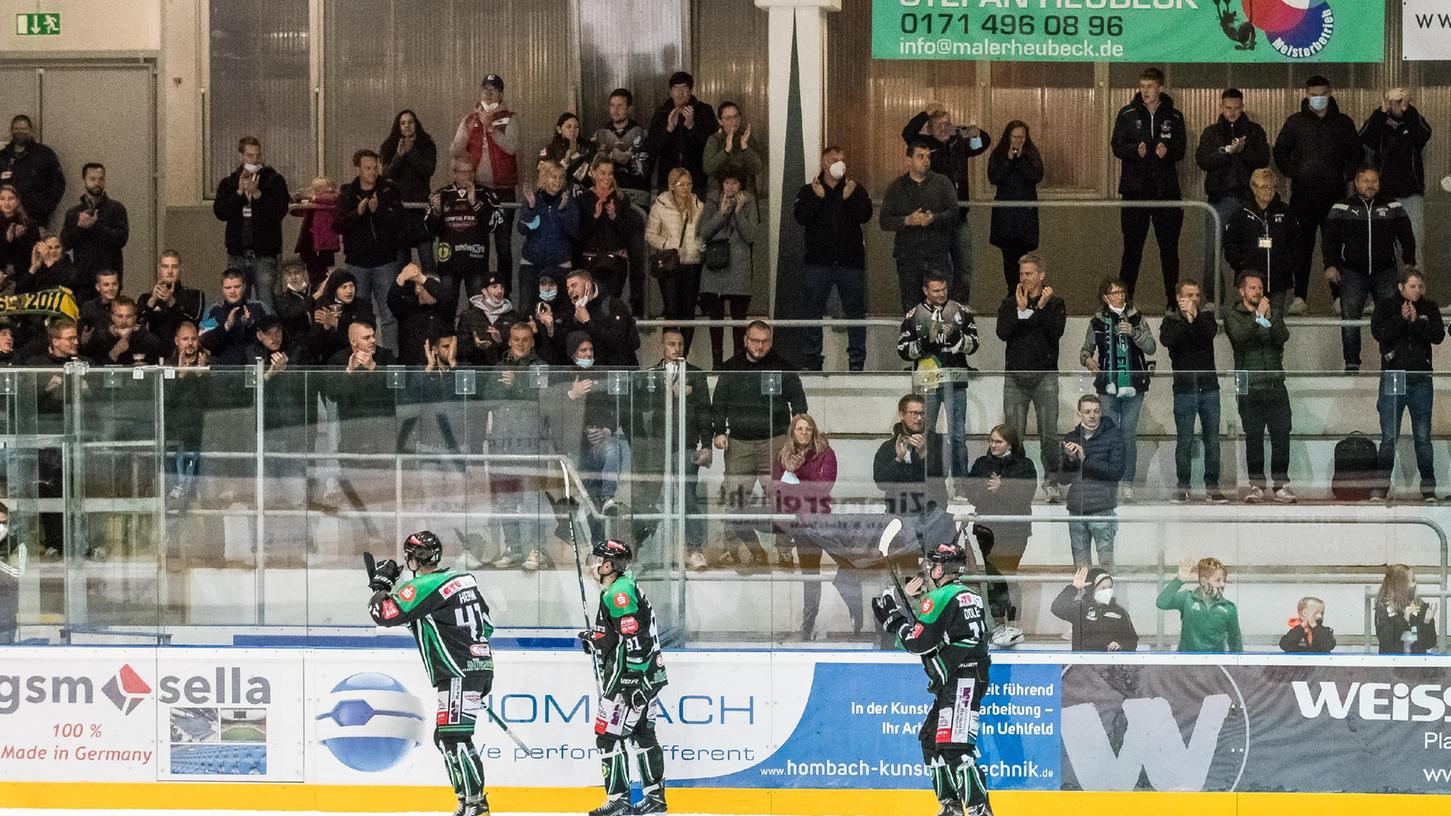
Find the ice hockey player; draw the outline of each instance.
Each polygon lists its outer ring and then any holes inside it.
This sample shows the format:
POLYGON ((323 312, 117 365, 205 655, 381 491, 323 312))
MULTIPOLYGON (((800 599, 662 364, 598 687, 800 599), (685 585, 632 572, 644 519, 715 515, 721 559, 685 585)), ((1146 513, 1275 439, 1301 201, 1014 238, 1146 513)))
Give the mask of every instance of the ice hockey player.
POLYGON ((663 787, 664 756, 655 733, 655 699, 667 682, 652 606, 637 586, 629 565, 633 550, 625 543, 612 539, 594 544, 588 570, 601 586, 600 604, 593 630, 579 633, 586 651, 596 653, 601 695, 594 725, 608 801, 589 816, 622 816, 626 814, 655 814, 667 812, 663 787), (628 740, 636 751, 643 797, 632 809, 629 799, 628 740))
POLYGON ((872 601, 873 611, 885 631, 905 649, 921 657, 935 700, 918 735, 941 810, 939 816, 991 816, 992 812, 976 746, 981 700, 988 684, 990 662, 986 630, 984 599, 961 582, 967 563, 966 553, 956 541, 929 547, 923 559, 925 595, 915 602, 915 614, 901 606, 891 589, 872 601))
POLYGON ((415 575, 395 588, 402 568, 390 558, 377 564, 368 586, 375 591, 369 603, 372 619, 381 626, 407 625, 413 633, 426 670, 438 694, 434 742, 444 759, 445 767, 459 803, 454 816, 487 816, 489 812, 482 762, 472 742, 476 723, 492 685, 494 667, 489 639, 494 629, 474 575, 441 567, 442 543, 434 533, 425 530, 411 534, 403 544, 405 564, 415 575))

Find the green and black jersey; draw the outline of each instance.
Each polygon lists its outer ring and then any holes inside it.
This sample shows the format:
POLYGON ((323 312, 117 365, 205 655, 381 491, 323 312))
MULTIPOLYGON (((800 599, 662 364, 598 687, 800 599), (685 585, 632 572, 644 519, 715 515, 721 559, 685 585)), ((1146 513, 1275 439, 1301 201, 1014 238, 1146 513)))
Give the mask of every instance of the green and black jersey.
POLYGON ((494 633, 488 607, 479 591, 475 577, 468 573, 442 570, 419 575, 399 585, 392 592, 376 591, 370 602, 370 614, 377 624, 390 627, 407 624, 416 640, 431 682, 492 671, 493 663, 489 637, 494 633))
POLYGON ((915 623, 902 616, 895 629, 900 645, 921 659, 929 679, 929 690, 935 693, 952 678, 967 668, 984 677, 990 660, 986 635, 985 610, 982 596, 958 582, 952 582, 921 597, 917 606, 915 623))
POLYGON ((601 657, 602 691, 607 697, 623 689, 641 688, 652 697, 667 681, 653 610, 647 598, 639 591, 632 572, 626 571, 602 589, 599 608, 593 634, 595 647, 601 657))

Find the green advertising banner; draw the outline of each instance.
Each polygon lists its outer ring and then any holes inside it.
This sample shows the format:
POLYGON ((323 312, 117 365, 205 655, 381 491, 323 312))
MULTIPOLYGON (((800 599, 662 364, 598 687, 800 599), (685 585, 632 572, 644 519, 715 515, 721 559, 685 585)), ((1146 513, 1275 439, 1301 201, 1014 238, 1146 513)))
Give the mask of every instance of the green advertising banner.
POLYGON ((872 57, 882 59, 1125 62, 1149 63, 1166 62, 1257 63, 1276 62, 1381 62, 1384 57, 1385 5, 1381 0, 873 0, 872 57))

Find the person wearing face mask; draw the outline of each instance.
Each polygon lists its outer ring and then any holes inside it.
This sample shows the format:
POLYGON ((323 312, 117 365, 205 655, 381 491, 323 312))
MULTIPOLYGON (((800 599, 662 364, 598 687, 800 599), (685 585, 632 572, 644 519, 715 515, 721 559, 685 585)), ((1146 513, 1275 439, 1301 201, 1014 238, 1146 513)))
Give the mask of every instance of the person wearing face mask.
MULTIPOLYGON (((504 100, 504 82, 498 74, 488 74, 481 82, 478 101, 474 109, 461 120, 450 147, 450 156, 469 160, 474 168, 474 180, 495 197, 498 202, 514 202, 518 200, 517 188, 520 180, 517 156, 519 151, 521 126, 515 112, 506 107, 504 100)), ((512 241, 514 214, 513 210, 503 210, 499 224, 492 232, 495 252, 496 269, 505 280, 512 279, 513 267, 512 241)))
POLYGON ((1102 399, 1105 414, 1117 427, 1123 443, 1125 460, 1119 499, 1125 503, 1133 503, 1137 453, 1136 445, 1139 417, 1150 382, 1150 357, 1158 347, 1149 324, 1127 299, 1125 283, 1117 278, 1106 278, 1100 284, 1099 291, 1103 306, 1090 319, 1080 354, 1080 364, 1095 376, 1095 389, 1102 399))
POLYGON ((1290 653, 1329 653, 1336 647, 1336 641, 1333 630, 1322 623, 1325 613, 1325 602, 1318 597, 1306 596, 1298 602, 1296 616, 1289 620, 1289 629, 1279 642, 1282 651, 1290 653))
POLYGON ((66 180, 57 156, 53 149, 35 140, 33 123, 29 116, 22 114, 13 117, 10 126, 10 140, 0 151, 0 185, 13 185, 26 206, 31 218, 42 227, 48 227, 53 213, 63 198, 66 180))
MULTIPOLYGON (((538 163, 538 188, 526 191, 524 203, 519 208, 517 230, 524 240, 519 269, 519 301, 521 309, 527 313, 537 302, 538 279, 542 269, 557 273, 570 267, 580 229, 580 208, 577 195, 567 187, 564 167, 556 161, 545 159, 538 163)), ((501 273, 501 279, 508 280, 508 273, 501 273)))
POLYGON ((87 162, 81 170, 86 191, 79 203, 65 213, 61 235, 62 241, 71 251, 83 285, 93 279, 95 272, 101 269, 113 269, 123 274, 123 250, 129 238, 129 225, 126 207, 106 194, 106 169, 100 162, 87 162))
MULTIPOLYGON (((424 222, 426 228, 435 239, 434 248, 438 274, 442 283, 443 293, 439 306, 440 313, 450 317, 457 313, 459 285, 463 285, 469 296, 479 291, 489 274, 489 236, 503 224, 505 215, 496 196, 474 180, 474 166, 467 156, 453 158, 451 162, 452 183, 436 191, 430 196, 424 222)), ((509 276, 505 273, 504 278, 507 290, 509 276)))
POLYGON ((225 241, 229 267, 244 272, 248 298, 256 300, 271 310, 279 260, 282 249, 282 221, 287 215, 291 197, 286 179, 273 168, 263 163, 261 142, 254 137, 247 136, 238 140, 238 168, 219 182, 213 205, 214 216, 225 224, 225 241))
MULTIPOLYGON (((1204 185, 1207 200, 1219 215, 1221 229, 1227 229, 1237 212, 1251 201, 1251 173, 1268 167, 1271 157, 1269 144, 1264 129, 1244 112, 1244 94, 1239 88, 1227 88, 1220 95, 1220 114, 1215 123, 1204 129, 1196 149, 1195 158, 1199 168, 1206 173, 1204 185)), ((1219 261, 1214 255, 1214 242, 1205 239, 1205 270, 1215 270, 1219 261)), ((1205 279, 1205 300, 1215 302, 1217 274, 1206 274, 1205 279)))
POLYGON ((1424 654, 1437 646, 1437 603, 1420 597, 1417 591, 1416 577, 1412 568, 1403 564, 1391 564, 1386 567, 1384 577, 1374 601, 1374 629, 1381 654, 1424 654))
POLYGON ((410 262, 403 267, 389 287, 387 305, 397 321, 399 341, 398 355, 400 364, 416 367, 431 365, 428 345, 438 334, 441 328, 447 328, 450 320, 438 312, 438 303, 442 296, 442 285, 438 278, 427 276, 420 264, 410 262))
POLYGON ((1191 557, 1181 560, 1176 578, 1167 583, 1156 599, 1157 608, 1168 611, 1177 610, 1181 616, 1181 631, 1178 646, 1179 652, 1222 653, 1237 653, 1243 651, 1243 642, 1236 605, 1224 596, 1228 570, 1218 559, 1207 557, 1196 561, 1191 557))
MULTIPOLYGON (((1006 125, 1001 140, 988 157, 988 179, 997 189, 995 201, 1037 201, 1037 186, 1043 181, 1045 171, 1041 154, 1031 137, 1029 127, 1025 122, 1014 120, 1006 125)), ((1013 291, 1019 283, 1018 269, 1021 256, 1039 247, 1039 213, 1036 207, 1001 207, 992 209, 990 243, 1001 250, 1004 276, 1008 291, 1013 291)))
POLYGON ((590 270, 597 278, 604 282, 613 297, 623 297, 625 282, 629 283, 630 308, 634 314, 643 314, 645 307, 645 285, 644 262, 645 250, 644 221, 626 193, 616 186, 616 165, 605 155, 596 157, 591 174, 593 185, 579 197, 579 234, 573 264, 590 270))
POLYGON ((380 156, 369 148, 354 153, 353 164, 359 175, 341 188, 336 209, 336 218, 343 241, 347 270, 355 277, 359 299, 370 303, 378 321, 380 340, 385 346, 397 347, 397 324, 387 306, 387 293, 399 270, 398 253, 403 242, 404 212, 401 192, 395 183, 381 174, 380 156))
MULTIPOLYGON (((1001 515, 1027 516, 1032 514, 1031 502, 1037 487, 1037 470, 1031 458, 1026 455, 1019 432, 1011 425, 1000 423, 989 432, 988 452, 974 461, 966 479, 966 493, 975 514, 988 516, 1001 515)), ((1032 532, 1031 522, 991 522, 992 545, 984 555, 986 573, 996 575, 1012 575, 1016 573, 1032 532)), ((988 590, 989 606, 994 619, 1012 625, 1018 618, 1018 606, 1013 597, 1020 595, 1015 584, 991 583, 988 590)))
MULTIPOLYGON (((1291 180, 1290 208, 1298 224, 1298 240, 1295 247, 1294 268, 1294 298, 1286 313, 1304 314, 1317 233, 1334 204, 1344 198, 1346 186, 1364 153, 1351 117, 1341 112, 1331 92, 1330 81, 1323 76, 1315 74, 1306 81, 1306 96, 1299 111, 1287 118, 1274 143, 1273 158, 1281 173, 1291 180)), ((1339 299, 1338 285, 1331 285, 1332 298, 1339 299)), ((1338 315, 1340 310, 1335 308, 1331 311, 1338 315)))
MULTIPOLYGON (((863 226, 872 219, 873 205, 865 185, 849 176, 843 148, 833 145, 823 149, 818 176, 798 191, 793 211, 795 222, 804 228, 804 250, 801 269, 801 293, 806 300, 804 318, 824 318, 832 288, 836 288, 844 317, 849 320, 863 320, 866 315, 866 261, 863 226)), ((802 350, 803 366, 809 370, 821 371, 823 365, 822 330, 818 327, 804 330, 802 350)), ((865 326, 855 326, 847 330, 848 370, 863 371, 867 352, 865 326)))
POLYGON ((968 218, 968 203, 971 198, 969 160, 987 151, 992 145, 991 136, 972 122, 964 126, 955 126, 946 107, 941 102, 932 102, 907 122, 902 131, 903 142, 910 148, 916 140, 924 140, 931 148, 930 170, 946 177, 953 185, 957 202, 957 217, 953 222, 953 233, 948 247, 953 271, 952 298, 964 304, 970 304, 973 266, 970 228, 968 218))
MULTIPOLYGON (((1172 201, 1182 198, 1177 166, 1186 154, 1187 136, 1183 114, 1176 109, 1173 98, 1163 91, 1165 76, 1159 68, 1149 67, 1140 73, 1135 97, 1117 113, 1111 139, 1111 146, 1115 157, 1122 162, 1118 191, 1125 202, 1172 201)), ((1134 299, 1145 244, 1151 224, 1158 246, 1168 312, 1174 308, 1174 290, 1180 271, 1179 243, 1184 217, 1184 211, 1177 207, 1125 206, 1120 211, 1123 246, 1119 276, 1125 283, 1130 301, 1134 299)))
POLYGON ((1432 136, 1431 127, 1410 100, 1409 92, 1405 87, 1387 89, 1381 106, 1371 113, 1359 132, 1360 141, 1368 153, 1368 160, 1381 169, 1382 192, 1400 201, 1411 221, 1415 237, 1425 245, 1424 217, 1425 187, 1423 151, 1432 136))
MULTIPOLYGON (((1367 166, 1356 171, 1353 194, 1332 207, 1324 222, 1322 255, 1328 281, 1340 286, 1341 321, 1359 319, 1367 299, 1376 304, 1396 300, 1396 260, 1402 261, 1405 269, 1416 271, 1416 241, 1410 221, 1402 204, 1381 191, 1379 169, 1367 166)), ((1361 365, 1361 328, 1342 324, 1342 347, 1346 373, 1359 372, 1361 365)))
POLYGON ((1276 311, 1285 314, 1294 303, 1296 248, 1299 237, 1299 224, 1293 212, 1281 199, 1277 191, 1278 178, 1270 168, 1261 168, 1251 175, 1252 200, 1248 201, 1232 215, 1227 225, 1224 246, 1227 262, 1236 275, 1246 270, 1256 270, 1264 276, 1266 293, 1276 311))
POLYGON ((1243 499, 1247 503, 1260 503, 1266 499, 1264 440, 1267 431, 1270 439, 1270 469, 1274 501, 1286 504, 1295 503, 1297 498, 1290 487, 1288 474, 1292 409, 1285 383, 1283 353, 1290 334, 1283 313, 1273 308, 1269 298, 1264 295, 1262 274, 1253 270, 1246 270, 1238 275, 1239 301, 1224 315, 1224 329, 1234 351, 1234 369, 1244 372, 1245 390, 1236 398, 1246 445, 1246 466, 1251 486, 1243 499))
POLYGON ((635 369, 639 365, 637 352, 640 342, 633 315, 626 304, 600 288, 588 270, 574 269, 567 274, 565 294, 569 302, 561 302, 553 311, 553 318, 556 323, 555 338, 566 339, 574 331, 583 331, 590 339, 594 347, 596 364, 603 366, 635 369))
POLYGON ((559 321, 555 318, 556 309, 570 307, 561 287, 564 281, 554 273, 544 272, 539 277, 539 301, 527 319, 533 331, 534 341, 534 353, 547 365, 566 365, 570 362, 563 352, 563 337, 559 321))
POLYGON ((1080 567, 1075 573, 1072 583, 1064 588, 1052 601, 1050 609, 1054 616, 1069 623, 1071 627, 1072 649, 1076 651, 1095 651, 1100 652, 1137 651, 1138 635, 1128 612, 1115 598, 1114 580, 1108 571, 1098 567, 1080 567))
POLYGON ((480 293, 470 298, 469 307, 457 319, 456 330, 464 345, 462 355, 471 365, 485 366, 492 365, 497 361, 505 346, 510 326, 521 319, 506 296, 502 279, 491 273, 480 293))

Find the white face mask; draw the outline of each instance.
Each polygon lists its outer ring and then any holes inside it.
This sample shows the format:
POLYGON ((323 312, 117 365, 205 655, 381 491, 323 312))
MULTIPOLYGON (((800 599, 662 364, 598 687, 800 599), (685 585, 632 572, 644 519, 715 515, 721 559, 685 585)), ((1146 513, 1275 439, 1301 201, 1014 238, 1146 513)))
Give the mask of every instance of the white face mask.
POLYGON ((576 358, 574 361, 577 366, 583 368, 589 368, 594 364, 594 360, 591 358, 576 358))
POLYGON ((496 109, 501 105, 497 101, 492 103, 482 103, 482 109, 486 111, 492 111, 496 109))
POLYGON ((488 294, 484 294, 484 303, 491 308, 498 308, 503 302, 503 298, 497 298, 488 294))
POLYGON ((1308 96, 1309 107, 1313 110, 1318 111, 1322 111, 1328 108, 1329 100, 1329 96, 1308 96))
POLYGON ((541 289, 538 294, 539 299, 543 302, 549 302, 554 300, 557 294, 557 289, 551 289, 545 290, 541 289))
POLYGON ((587 308, 590 299, 586 296, 582 296, 572 301, 576 307, 583 308, 587 308))
POLYGON ((1102 605, 1106 605, 1110 604, 1113 598, 1113 589, 1110 587, 1095 589, 1093 596, 1095 603, 1102 605))
POLYGON ((839 180, 845 176, 846 168, 844 161, 839 160, 829 165, 828 172, 832 178, 839 180))
POLYGON ((247 172, 253 174, 259 173, 263 166, 261 163, 243 163, 243 169, 247 172))
POLYGON ((4 522, 0 522, 0 540, 5 539, 8 535, 8 523, 4 522))
POLYGON ((1125 311, 1126 307, 1117 307, 1112 305, 1108 305, 1109 310, 1116 315, 1122 315, 1125 311))

